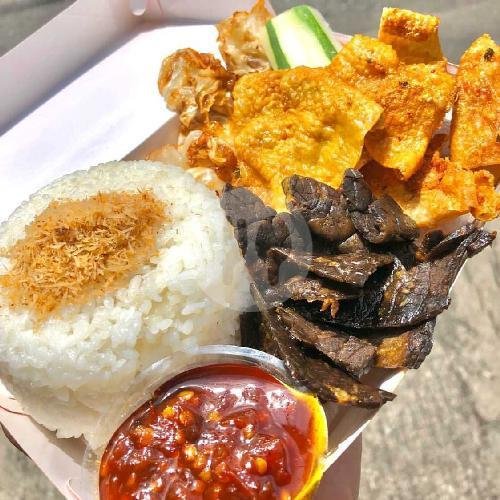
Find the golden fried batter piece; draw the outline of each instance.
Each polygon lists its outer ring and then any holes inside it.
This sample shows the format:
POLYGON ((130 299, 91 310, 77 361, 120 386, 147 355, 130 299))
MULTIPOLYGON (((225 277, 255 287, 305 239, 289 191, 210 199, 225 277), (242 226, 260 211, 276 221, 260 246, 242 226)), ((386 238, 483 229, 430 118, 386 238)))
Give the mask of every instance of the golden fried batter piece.
POLYGON ((164 98, 168 108, 180 115, 182 137, 190 130, 196 129, 209 122, 210 119, 224 118, 230 115, 232 111, 232 99, 231 92, 234 85, 235 75, 227 71, 217 59, 212 54, 199 53, 191 48, 179 50, 164 59, 160 72, 158 82, 159 91, 164 98))
POLYGON ((476 218, 480 220, 492 220, 500 214, 500 194, 496 193, 493 175, 485 170, 471 171, 463 168, 458 164, 440 156, 437 151, 426 157, 424 164, 417 174, 408 181, 402 181, 394 170, 385 168, 373 161, 362 169, 363 176, 372 189, 375 196, 389 194, 420 227, 427 228, 434 227, 442 221, 470 212, 476 218))
POLYGON ((387 79, 398 69, 400 62, 395 50, 389 45, 367 36, 361 35, 355 35, 342 49, 333 60, 329 67, 332 72, 334 77, 339 78, 374 98, 379 94, 380 90, 384 85, 387 79))
POLYGON ((194 131, 189 134, 196 134, 195 138, 191 139, 189 135, 185 142, 180 146, 169 144, 165 145, 150 152, 145 158, 146 160, 163 162, 168 165, 175 165, 183 168, 197 180, 205 185, 210 189, 220 194, 226 184, 217 174, 213 165, 205 166, 190 166, 187 159, 186 150, 188 147, 202 133, 199 131, 194 131))
POLYGON ((404 179, 411 177, 419 168, 430 140, 440 125, 447 109, 451 104, 454 86, 454 78, 447 73, 445 61, 432 64, 416 64, 408 65, 400 63, 394 48, 380 41, 363 35, 356 35, 344 47, 333 60, 329 68, 335 78, 341 79, 381 105, 385 110, 378 124, 366 136, 365 145, 371 157, 386 167, 398 170, 404 179))
POLYGON ((167 164, 180 166, 187 169, 194 168, 212 169, 215 176, 219 178, 220 182, 230 182, 237 166, 237 159, 231 144, 231 138, 227 136, 227 128, 219 122, 210 122, 200 130, 193 130, 188 133, 180 145, 168 144, 152 151, 147 155, 146 160, 159 161, 167 164))
POLYGON ((368 134, 365 140, 366 147, 370 155, 380 163, 387 167, 399 170, 403 178, 408 179, 418 170, 427 147, 431 138, 442 122, 447 109, 451 103, 454 85, 454 78, 446 72, 446 62, 433 64, 401 65, 396 73, 392 74, 381 87, 378 101, 384 109, 381 124, 368 134))
POLYGON ((240 175, 235 181, 238 185, 260 187, 257 191, 276 209, 285 209, 285 200, 281 185, 282 179, 294 174, 312 177, 335 187, 341 183, 345 170, 356 165, 361 155, 364 137, 377 121, 382 111, 380 106, 353 88, 332 77, 330 71, 324 68, 313 68, 300 67, 289 70, 269 71, 244 75, 236 84, 234 90, 234 113, 230 124, 234 139, 234 146, 239 163, 240 175))
POLYGON ((265 0, 258 0, 249 12, 241 11, 236 12, 230 17, 217 24, 218 34, 219 49, 228 69, 238 75, 242 75, 251 72, 268 70, 271 67, 265 52, 259 35, 263 30, 267 21, 272 18, 272 14, 265 8, 265 0))
POLYGON ((396 8, 384 8, 381 16, 378 36, 379 40, 393 47, 401 61, 408 64, 437 62, 443 60, 443 56, 438 35, 439 20, 436 16, 421 14, 408 10, 396 8))
POLYGON ((227 127, 218 122, 210 122, 200 131, 192 131, 186 140, 186 144, 183 146, 186 156, 188 165, 192 167, 208 167, 213 169, 219 178, 226 182, 230 182, 237 165, 237 159, 231 143, 231 139, 227 133, 227 127))
POLYGON ((493 41, 489 35, 485 34, 476 40, 462 56, 457 76, 457 95, 453 110, 450 152, 451 159, 460 162, 465 168, 475 168, 500 164, 500 47, 493 41))

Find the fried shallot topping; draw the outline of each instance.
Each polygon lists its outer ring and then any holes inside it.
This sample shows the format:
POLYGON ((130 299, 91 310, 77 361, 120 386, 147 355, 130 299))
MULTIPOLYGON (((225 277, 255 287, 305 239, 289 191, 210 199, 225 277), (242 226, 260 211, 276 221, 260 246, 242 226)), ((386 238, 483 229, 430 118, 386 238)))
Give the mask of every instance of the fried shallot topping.
POLYGON ((157 252, 156 235, 161 225, 166 219, 164 204, 150 190, 133 193, 121 192, 101 193, 82 200, 70 200, 54 201, 27 226, 25 236, 5 252, 13 265, 8 273, 0 277, 0 285, 6 288, 10 307, 28 307, 39 321, 45 320, 52 313, 61 307, 69 305, 78 305, 103 295, 121 285, 126 278, 135 273, 157 252))

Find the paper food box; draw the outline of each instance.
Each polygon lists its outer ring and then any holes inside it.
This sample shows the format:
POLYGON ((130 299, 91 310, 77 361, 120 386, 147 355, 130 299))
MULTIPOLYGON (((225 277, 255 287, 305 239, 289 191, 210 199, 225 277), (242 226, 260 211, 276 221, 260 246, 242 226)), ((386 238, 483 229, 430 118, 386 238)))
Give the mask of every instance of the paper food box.
MULTIPOLYGON (((2 202, 0 208, 0 219, 4 220, 29 195, 61 175, 111 160, 144 158, 145 154, 162 144, 177 141, 178 122, 174 113, 167 110, 157 90, 157 75, 162 58, 178 49, 190 47, 201 52, 218 53, 214 23, 237 10, 249 10, 254 0, 226 1, 170 0, 151 2, 136 0, 78 0, 70 7, 10 52, 0 59, 0 93, 3 97, 0 112, 0 168, 2 183, 2 202)), ((30 419, 4 387, 0 385, 0 422, 63 495, 69 498, 84 498, 86 493, 81 481, 85 442, 74 439, 60 439, 30 419)), ((363 430, 376 411, 356 408, 336 408, 331 412, 330 445, 334 450, 329 463, 335 462, 363 430)), ((394 391, 404 372, 389 372, 382 378, 375 371, 372 376, 385 390, 394 391)))

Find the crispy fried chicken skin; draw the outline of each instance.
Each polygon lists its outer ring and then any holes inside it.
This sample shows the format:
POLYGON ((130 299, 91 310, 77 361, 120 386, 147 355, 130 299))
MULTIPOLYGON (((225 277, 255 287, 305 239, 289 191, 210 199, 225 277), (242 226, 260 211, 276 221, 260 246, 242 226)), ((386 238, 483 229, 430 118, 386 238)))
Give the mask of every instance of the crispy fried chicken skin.
POLYGON ((240 175, 235 181, 238 185, 261 187, 259 193, 265 201, 277 209, 284 209, 285 203, 281 182, 285 177, 295 174, 310 176, 335 187, 339 186, 346 170, 355 166, 361 155, 365 135, 375 124, 383 111, 379 105, 339 79, 334 78, 328 69, 299 67, 295 69, 248 74, 239 79, 234 88, 234 112, 231 122, 235 150, 240 164, 240 175))
POLYGON ((457 77, 457 95, 453 110, 453 116, 451 132, 451 159, 461 163, 464 167, 473 169, 491 165, 500 164, 500 47, 494 42, 490 36, 485 34, 475 40, 463 55, 461 59, 457 77))
POLYGON ((431 15, 427 15, 418 13, 408 10, 396 8, 384 8, 381 16, 378 37, 379 40, 393 47, 401 61, 408 64, 423 63, 431 63, 443 60, 438 31, 439 23, 439 18, 431 15))
POLYGON ((329 68, 333 76, 356 88, 366 96, 376 101, 384 110, 379 122, 366 136, 365 145, 371 157, 383 166, 397 170, 402 178, 409 179, 420 167, 431 138, 442 123, 445 113, 451 105, 454 88, 454 77, 447 73, 445 61, 429 64, 402 64, 392 47, 378 40, 362 35, 356 35, 350 40, 333 60, 329 68))
POLYGON ((457 163, 441 157, 437 151, 426 158, 422 167, 411 179, 404 183, 393 170, 385 168, 373 161, 362 169, 364 177, 376 196, 390 195, 416 223, 420 227, 434 227, 440 223, 463 214, 470 213, 479 220, 492 220, 500 214, 500 194, 495 191, 495 184, 493 175, 485 170, 471 171, 463 168, 457 163))

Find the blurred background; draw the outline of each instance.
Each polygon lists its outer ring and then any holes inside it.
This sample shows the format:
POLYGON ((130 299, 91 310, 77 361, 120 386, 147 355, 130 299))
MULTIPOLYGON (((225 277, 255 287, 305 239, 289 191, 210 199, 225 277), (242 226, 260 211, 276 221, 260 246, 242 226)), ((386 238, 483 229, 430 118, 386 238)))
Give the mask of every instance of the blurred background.
MULTIPOLYGON (((467 499, 495 500, 500 498, 500 311, 499 305, 500 281, 500 241, 492 249, 488 249, 468 263, 452 292, 452 303, 449 311, 438 320, 433 351, 418 371, 408 373, 398 391, 397 400, 382 409, 363 435, 362 474, 360 500, 467 499)), ((321 10, 336 32, 376 34, 381 11, 384 6, 397 6, 437 15, 441 18, 440 34, 444 52, 451 62, 458 62, 461 54, 476 37, 487 31, 500 43, 500 0, 443 0, 439 1, 415 0, 398 1, 360 0, 308 0, 309 4, 321 10)), ((0 432, 0 500, 25 499, 58 499, 62 498, 27 457, 13 447, 0 432)), ((72 0, 0 0, 0 56, 70 5, 72 0)), ((277 13, 302 2, 287 0, 273 0, 277 13)), ((490 229, 500 229, 498 220, 490 229)))

